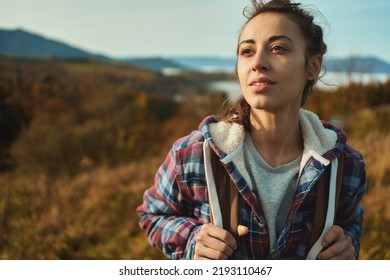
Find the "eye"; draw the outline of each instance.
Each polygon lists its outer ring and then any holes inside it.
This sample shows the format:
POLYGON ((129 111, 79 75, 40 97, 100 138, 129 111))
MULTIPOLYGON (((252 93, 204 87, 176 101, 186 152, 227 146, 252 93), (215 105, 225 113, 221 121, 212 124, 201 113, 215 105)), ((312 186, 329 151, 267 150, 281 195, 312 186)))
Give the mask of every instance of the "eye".
POLYGON ((272 50, 270 51, 276 54, 282 54, 286 52, 287 52, 287 48, 281 45, 273 45, 270 50, 272 50))
POLYGON ((244 49, 240 50, 240 55, 245 56, 249 56, 253 54, 254 52, 252 49, 248 48, 242 48, 244 49))

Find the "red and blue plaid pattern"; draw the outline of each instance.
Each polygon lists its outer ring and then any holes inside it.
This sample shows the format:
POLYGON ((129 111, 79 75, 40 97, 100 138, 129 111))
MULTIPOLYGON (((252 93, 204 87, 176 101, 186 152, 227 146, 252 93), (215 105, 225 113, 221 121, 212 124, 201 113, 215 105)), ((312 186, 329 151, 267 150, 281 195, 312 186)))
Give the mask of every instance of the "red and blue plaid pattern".
MULTIPOLYGON (((146 230, 150 243, 158 248, 167 256, 172 259, 192 259, 194 254, 196 232, 201 225, 210 221, 210 213, 204 167, 203 148, 203 143, 206 138, 218 156, 222 158, 226 155, 214 144, 208 131, 208 123, 218 121, 213 117, 207 117, 200 126, 198 130, 183 138, 176 141, 171 150, 157 172, 153 186, 145 191, 143 204, 136 209, 141 219, 140 226, 146 230)), ((245 236, 240 238, 238 248, 235 252, 235 259, 305 259, 308 251, 307 245, 311 231, 315 198, 316 192, 314 186, 326 167, 314 158, 310 158, 297 181, 297 191, 290 211, 288 220, 272 252, 270 252, 270 243, 268 229, 261 207, 252 191, 233 162, 227 163, 226 168, 241 194, 240 211, 240 224, 249 227, 249 233, 245 236)), ((363 209, 358 205, 366 190, 365 166, 361 155, 346 144, 346 138, 342 131, 324 122, 324 127, 334 130, 338 136, 338 141, 335 147, 322 156, 330 161, 344 153, 344 165, 342 189, 338 206, 335 223, 343 228, 346 234, 352 237, 356 258, 359 251, 363 219, 363 209)))

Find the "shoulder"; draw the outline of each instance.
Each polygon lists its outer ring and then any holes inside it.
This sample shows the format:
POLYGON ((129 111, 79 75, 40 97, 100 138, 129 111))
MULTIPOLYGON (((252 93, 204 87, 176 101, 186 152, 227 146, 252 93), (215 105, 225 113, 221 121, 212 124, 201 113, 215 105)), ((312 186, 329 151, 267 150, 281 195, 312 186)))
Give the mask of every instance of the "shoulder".
POLYGON ((362 154, 350 146, 346 144, 341 155, 343 158, 343 192, 349 196, 347 197, 362 197, 366 190, 367 185, 366 176, 365 163, 362 154))
POLYGON ((358 151, 348 144, 346 144, 343 150, 343 152, 342 154, 344 157, 345 158, 352 160, 356 163, 359 164, 364 164, 363 155, 358 151))
POLYGON ((203 144, 206 138, 208 138, 209 133, 208 128, 209 124, 216 121, 215 117, 209 116, 204 119, 200 124, 197 129, 193 131, 189 134, 175 141, 172 148, 172 152, 176 159, 177 164, 182 164, 186 162, 199 162, 203 156, 203 144))
POLYGON ((194 163, 196 164, 201 163, 203 156, 203 147, 204 137, 200 131, 193 131, 192 133, 184 137, 177 140, 174 144, 172 149, 174 154, 175 160, 177 167, 185 165, 189 163, 194 163))
POLYGON ((360 177, 361 175, 365 170, 365 164, 364 160, 363 155, 352 147, 350 145, 346 144, 341 154, 343 158, 344 162, 344 171, 345 173, 346 171, 349 176, 360 177))
POLYGON ((183 150, 190 150, 195 147, 199 146, 199 144, 203 144, 203 142, 211 137, 210 134, 209 128, 210 124, 217 123, 218 121, 216 117, 212 116, 208 116, 201 122, 197 129, 193 131, 188 135, 181 138, 180 138, 174 142, 173 146, 173 150, 176 152, 183 152, 183 150))
POLYGON ((184 149, 186 149, 190 148, 195 144, 201 143, 204 141, 204 137, 201 131, 197 130, 194 130, 188 135, 181 138, 180 138, 174 142, 173 146, 173 150, 176 152, 178 152, 184 149))

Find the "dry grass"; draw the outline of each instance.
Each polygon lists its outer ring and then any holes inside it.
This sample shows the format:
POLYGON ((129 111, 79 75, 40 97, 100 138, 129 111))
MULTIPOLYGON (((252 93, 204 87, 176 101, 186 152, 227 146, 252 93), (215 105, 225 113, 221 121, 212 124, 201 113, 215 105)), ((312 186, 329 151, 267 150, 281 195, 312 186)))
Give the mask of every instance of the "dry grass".
POLYGON ((390 239, 389 235, 390 229, 390 198, 390 134, 385 134, 378 132, 370 132, 362 140, 352 139, 353 146, 363 154, 366 164, 366 168, 368 184, 368 189, 366 195, 363 200, 362 204, 365 210, 365 220, 362 240, 361 255, 361 259, 390 259, 390 239))
POLYGON ((160 253, 150 247, 143 232, 139 230, 138 223, 139 219, 135 211, 136 206, 141 203, 143 190, 152 183, 154 173, 159 163, 157 159, 150 159, 115 169, 101 168, 70 179, 62 179, 52 182, 47 181, 43 175, 34 179, 27 178, 20 174, 13 174, 2 178, 0 184, 0 221, 1 225, 0 238, 0 259, 136 259, 163 258, 160 253))
MULTIPOLYGON (((72 178, 59 178, 51 181, 44 176, 31 177, 17 172, 0 177, 0 259, 163 259, 163 255, 149 245, 144 232, 140 230, 138 225, 139 219, 134 209, 142 202, 142 192, 152 184, 155 172, 162 161, 164 155, 157 155, 151 158, 113 169, 102 167, 90 170, 72 178)), ((388 234, 390 230, 390 160, 390 134, 382 134, 378 132, 371 132, 363 138, 350 139, 350 143, 363 154, 367 165, 368 191, 362 202, 365 209, 365 220, 361 251, 361 259, 390 259, 390 239, 388 234)))
MULTIPOLYGON (((173 141, 194 129, 203 116, 220 113, 223 96, 207 94, 204 90, 207 81, 224 80, 227 75, 190 74, 183 76, 163 77, 154 73, 122 65, 79 62, 7 60, 1 61, 2 77, 1 92, 10 98, 12 111, 19 112, 8 116, 15 129, 14 122, 22 127, 31 121, 30 126, 21 134, 11 150, 7 151, 8 147, 1 147, 0 157, 8 152, 18 163, 19 169, 11 173, 0 173, 0 259, 157 259, 164 258, 161 253, 149 245, 144 232, 140 230, 135 209, 142 201, 143 191, 152 184, 156 170, 173 141), (173 93, 180 93, 181 102, 178 108, 171 98, 173 93), (101 167, 103 165, 116 166, 115 168, 101 167)), ((346 117, 349 113, 354 115, 347 122, 352 145, 364 155, 367 167, 368 191, 362 203, 366 212, 361 253, 362 259, 390 259, 390 207, 388 202, 390 197, 390 107, 384 106, 390 102, 390 80, 382 85, 351 85, 338 91, 312 95, 308 106, 324 119, 346 117)), ((15 140, 8 132, 4 137, 10 143, 15 140)))

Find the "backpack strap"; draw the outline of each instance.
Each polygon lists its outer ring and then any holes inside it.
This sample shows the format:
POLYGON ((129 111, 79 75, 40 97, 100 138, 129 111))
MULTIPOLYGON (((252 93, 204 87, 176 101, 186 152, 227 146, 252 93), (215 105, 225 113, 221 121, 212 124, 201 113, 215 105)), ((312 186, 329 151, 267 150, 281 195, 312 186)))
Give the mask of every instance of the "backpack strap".
POLYGON ((343 174, 344 166, 344 156, 342 153, 341 155, 338 159, 338 168, 337 173, 336 190, 336 211, 337 209, 339 200, 342 187, 343 174))
MULTIPOLYGON (((319 239, 323 233, 325 227, 328 209, 330 194, 331 189, 330 188, 331 166, 328 166, 323 175, 319 179, 316 186, 315 208, 314 211, 313 224, 307 248, 307 250, 311 250, 319 241, 319 239)), ((344 161, 344 157, 342 154, 338 159, 337 173, 335 191, 334 197, 335 201, 335 207, 334 212, 336 212, 340 195, 342 186, 343 169, 344 161)), ((336 214, 335 214, 332 221, 334 221, 336 214)))
POLYGON ((231 179, 223 165, 216 154, 212 150, 210 152, 211 165, 218 197, 220 207, 222 216, 222 220, 223 228, 228 231, 237 239, 238 236, 237 231, 238 223, 239 219, 238 215, 239 203, 239 196, 238 191, 234 183, 231 179))
MULTIPOLYGON (((237 239, 238 235, 237 230, 239 218, 239 193, 234 183, 231 179, 222 163, 214 152, 210 150, 210 159, 216 190, 221 211, 223 228, 228 231, 237 239)), ((324 173, 319 179, 316 186, 316 193, 314 214, 312 230, 310 236, 307 248, 309 250, 316 244, 323 233, 327 217, 329 197, 334 197, 335 201, 335 207, 334 212, 336 212, 342 186, 344 158, 342 154, 338 159, 336 183, 334 195, 330 195, 330 180, 331 166, 328 166, 324 173)), ((211 212, 211 223, 213 223, 212 214, 211 212)), ((334 222, 335 217, 333 217, 334 222)))

